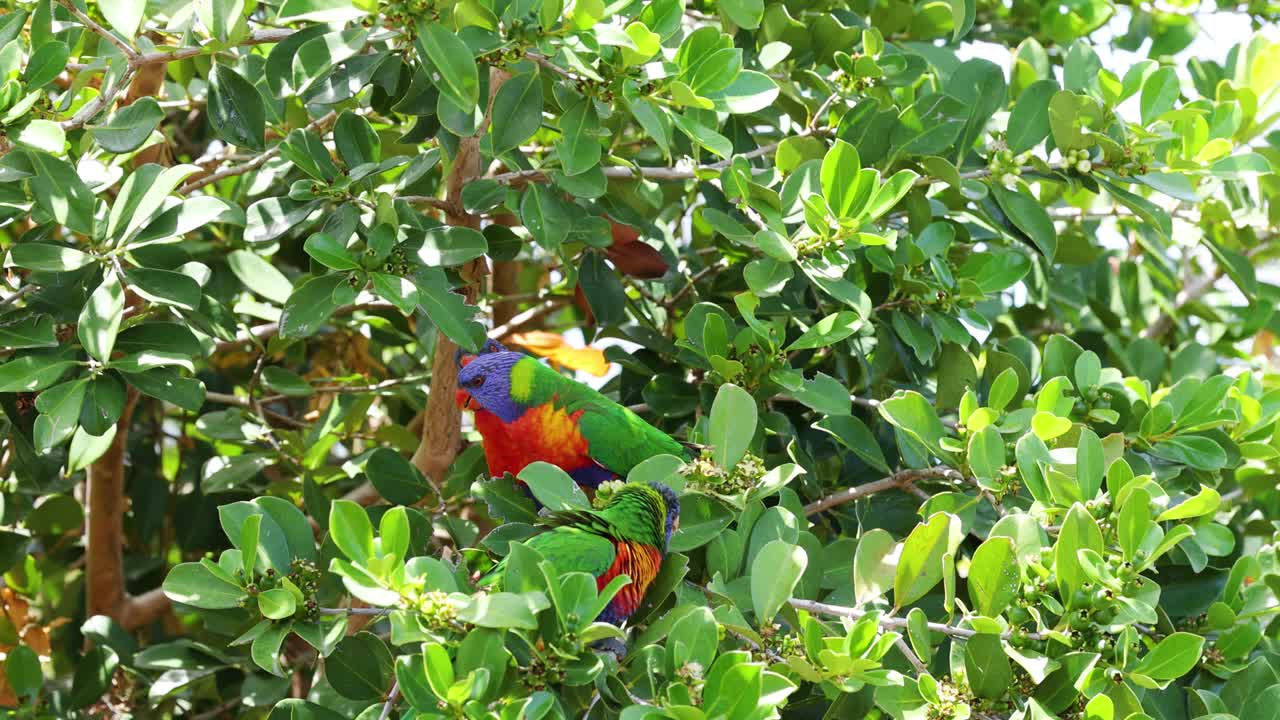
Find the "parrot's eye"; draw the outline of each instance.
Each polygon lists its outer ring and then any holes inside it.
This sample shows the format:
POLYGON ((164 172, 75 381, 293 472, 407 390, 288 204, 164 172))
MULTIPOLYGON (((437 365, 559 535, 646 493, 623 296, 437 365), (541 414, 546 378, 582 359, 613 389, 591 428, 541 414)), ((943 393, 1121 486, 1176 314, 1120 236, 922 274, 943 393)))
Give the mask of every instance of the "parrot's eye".
POLYGON ((484 382, 484 375, 479 375, 466 383, 468 387, 474 388, 478 388, 482 386, 484 382))

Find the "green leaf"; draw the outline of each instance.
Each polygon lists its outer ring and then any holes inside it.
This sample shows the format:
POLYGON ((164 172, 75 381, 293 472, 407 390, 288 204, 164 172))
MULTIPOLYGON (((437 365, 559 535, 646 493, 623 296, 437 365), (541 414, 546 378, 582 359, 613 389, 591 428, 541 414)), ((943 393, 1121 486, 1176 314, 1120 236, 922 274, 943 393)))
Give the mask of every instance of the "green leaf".
POLYGON ((719 4, 719 8, 724 15, 736 25, 740 27, 753 30, 759 27, 764 14, 765 6, 763 0, 725 0, 719 4))
POLYGON ((132 40, 136 34, 145 13, 146 0, 111 0, 97 4, 99 9, 113 29, 117 31, 128 40, 132 40))
POLYGON ((270 263, 252 251, 243 249, 231 252, 228 256, 228 264, 239 280, 252 291, 273 302, 284 304, 292 291, 292 285, 284 275, 270 263))
POLYGON ((187 274, 151 268, 133 268, 125 271, 125 279, 130 289, 143 298, 154 303, 169 305, 185 310, 194 311, 201 305, 202 290, 199 284, 187 274))
POLYGON ((1082 428, 1079 438, 1076 457, 1076 480, 1084 500, 1092 500, 1101 489, 1105 475, 1105 465, 1104 450, 1102 442, 1090 428, 1082 428))
POLYGON ((479 310, 476 306, 467 304, 463 296, 454 292, 441 268, 421 268, 414 274, 414 280, 419 292, 419 304, 438 329, 464 349, 477 351, 486 339, 486 329, 474 319, 479 310))
POLYGON ((914 186, 919 176, 916 172, 909 170, 900 170, 878 187, 864 212, 867 219, 873 221, 879 218, 893 208, 914 186))
POLYGON ((364 565, 374 556, 373 541, 373 528, 365 509, 357 503, 342 499, 333 501, 330 507, 329 526, 331 538, 340 550, 357 565, 364 565))
POLYGON ((948 0, 951 9, 952 25, 952 41, 956 41, 968 34, 974 23, 976 15, 976 0, 948 0))
POLYGON ((1055 546, 1055 569, 1061 597, 1070 599, 1076 590, 1080 589, 1086 578, 1078 557, 1079 551, 1087 549, 1099 553, 1103 552, 1103 538, 1097 523, 1082 503, 1075 503, 1065 517, 1055 546))
POLYGON ((787 347, 788 352, 805 349, 811 349, 821 347, 828 347, 854 334, 863 327, 863 321, 859 315, 851 311, 841 311, 826 316, 813 325, 800 337, 787 347))
POLYGON ((1180 86, 1176 71, 1173 67, 1164 66, 1154 71, 1148 76, 1143 84, 1140 97, 1141 122, 1145 125, 1151 125, 1157 118, 1173 108, 1180 94, 1180 86))
POLYGON ((1190 672, 1199 662, 1205 640, 1202 636, 1186 632, 1175 632, 1165 637, 1141 659, 1133 669, 1133 673, 1144 675, 1159 681, 1164 681, 1176 679, 1190 672))
POLYGON ((870 189, 858 187, 856 181, 861 171, 861 163, 857 149, 845 141, 837 139, 824 157, 821 167, 821 184, 823 195, 832 211, 838 218, 851 217, 862 208, 854 206, 860 203, 865 204, 868 200, 870 189))
POLYGON ((534 613, 538 610, 549 608, 550 604, 542 593, 534 592, 519 594, 504 592, 472 596, 468 602, 458 609, 457 615, 460 620, 482 627, 505 629, 509 628, 532 630, 538 627, 534 613))
POLYGON ((599 140, 600 124, 593 102, 590 98, 584 97, 566 108, 560 120, 561 138, 556 147, 564 173, 571 176, 583 173, 599 164, 602 152, 599 140))
POLYGON ((1069 419, 1056 416, 1046 411, 1038 411, 1032 418, 1032 428, 1036 436, 1046 441, 1051 440, 1064 434, 1071 429, 1072 424, 1069 419))
POLYGON ((1007 537, 992 536, 980 545, 973 555, 970 566, 968 578, 969 596, 975 611, 982 616, 995 617, 1011 604, 1017 595, 1020 584, 1017 555, 1013 540, 1007 537))
POLYGON ((1001 698, 1006 694, 1013 680, 1012 668, 998 635, 990 634, 980 634, 967 639, 964 648, 964 663, 968 682, 975 695, 982 698, 1001 698))
POLYGON ((93 293, 80 313, 77 326, 77 333, 82 345, 88 353, 100 362, 105 363, 109 361, 123 317, 124 301, 124 292, 114 272, 108 272, 99 286, 93 293))
POLYGON ((589 508, 590 503, 576 482, 563 469, 548 463, 539 461, 530 464, 520 471, 518 478, 525 482, 537 500, 552 511, 575 510, 589 508))
POLYGON ((33 430, 33 442, 38 452, 45 452, 70 438, 78 422, 88 383, 87 378, 80 378, 48 389, 36 397, 36 406, 40 413, 35 422, 33 430))
POLYGON ((417 26, 417 37, 415 44, 420 56, 430 61, 441 77, 436 86, 442 95, 459 108, 465 110, 475 107, 479 99, 479 79, 477 66, 471 50, 459 37, 439 23, 419 20, 417 26))
POLYGON ((537 71, 513 75, 499 89, 494 99, 491 124, 493 153, 499 155, 517 147, 535 133, 541 127, 544 102, 542 80, 537 71))
POLYGON ((65 69, 70 53, 68 46, 63 42, 55 40, 41 44, 31 55, 23 74, 24 81, 28 88, 40 88, 52 81, 65 69))
POLYGON ((717 465, 727 471, 733 469, 746 452, 755 436, 758 410, 754 398, 744 390, 732 384, 727 383, 719 387, 711 409, 708 430, 710 443, 714 450, 714 459, 717 465))
POLYGON ((304 251, 314 259, 327 267, 337 270, 355 270, 361 267, 347 250, 344 244, 324 232, 317 232, 309 237, 304 244, 304 251))
POLYGON ((422 499, 430 488, 424 475, 413 465, 392 448, 381 447, 374 450, 365 462, 364 471, 368 479, 382 497, 397 505, 414 505, 422 499))
POLYGON ((75 169, 65 161, 43 152, 28 152, 34 174, 28 180, 34 201, 58 222, 83 235, 92 236, 94 228, 94 210, 96 198, 75 169))
POLYGON ((257 598, 259 609, 263 616, 272 620, 279 620, 293 616, 296 611, 296 601, 292 593, 283 588, 273 588, 260 593, 257 598))
POLYGON ((761 548, 753 562, 751 576, 751 594, 753 609, 757 622, 763 625, 770 624, 778 611, 790 598, 809 562, 804 548, 779 540, 772 540, 761 548))
POLYGON ((369 701, 380 699, 390 690, 394 669, 394 660, 385 642, 375 634, 368 632, 360 632, 343 639, 325 662, 327 680, 341 696, 352 700, 369 701))
POLYGON ((1016 155, 1032 149, 1049 135, 1050 129, 1049 104, 1059 89, 1055 80, 1040 80, 1027 87, 1018 97, 1010 114, 1006 138, 1010 151, 1016 155))
POLYGON ((45 355, 26 355, 0 365, 0 392, 32 392, 45 389, 58 381, 76 362, 59 359, 55 356, 45 355))
POLYGON ((205 566, 200 563, 182 563, 170 570, 163 583, 163 592, 172 601, 204 609, 228 609, 238 607, 241 600, 248 596, 241 587, 213 573, 205 566))
POLYGON ((893 586, 900 554, 896 552, 898 545, 891 534, 880 528, 874 528, 864 533, 859 539, 855 553, 853 569, 853 588, 856 601, 861 605, 879 598, 893 586))
POLYGON ((455 266, 482 256, 488 251, 487 240, 483 234, 473 229, 465 227, 441 227, 428 230, 424 235, 422 245, 417 254, 420 261, 429 266, 455 266))
POLYGON ((934 408, 923 396, 914 391, 905 391, 882 402, 878 408, 881 415, 892 424, 921 442, 932 452, 940 458, 949 458, 951 454, 942 450, 941 441, 945 432, 934 408))
POLYGON ((1209 471, 1219 470, 1227 465, 1229 459, 1226 453, 1219 444, 1207 437, 1192 435, 1180 435, 1162 441, 1152 446, 1150 452, 1158 458, 1183 464, 1197 469, 1209 471))
POLYGON ((884 473, 890 472, 890 468, 876 439, 864 422, 856 417, 846 416, 828 416, 815 423, 814 427, 829 433, 847 448, 855 453, 863 462, 884 473))
POLYGON ((203 406, 206 396, 206 389, 203 383, 198 379, 182 377, 170 369, 157 367, 141 372, 130 372, 122 371, 121 374, 128 383, 146 395, 168 402, 192 412, 196 412, 203 406))
POLYGON ((35 651, 25 645, 19 645, 8 651, 4 666, 5 675, 11 689, 20 697, 34 696, 43 685, 44 679, 39 657, 35 651))
POLYGON ((108 151, 116 154, 132 152, 142 146, 159 125, 165 114, 157 101, 151 97, 143 97, 113 113, 104 124, 87 126, 96 143, 108 151))
POLYGON ((579 285, 587 299, 588 304, 598 323, 602 325, 618 325, 626 318, 626 301, 625 292, 617 273, 607 265, 604 258, 600 253, 592 251, 584 253, 579 271, 579 285))
POLYGON ((978 478, 990 481, 1000 477, 1006 460, 1006 455, 1004 441, 993 425, 987 425, 970 436, 968 447, 968 461, 974 475, 978 478))
POLYGON ((1151 498, 1147 490, 1140 487, 1136 487, 1128 493, 1120 510, 1117 525, 1117 534, 1120 546, 1126 561, 1132 561, 1137 551, 1141 548, 1154 525, 1150 512, 1151 498))
POLYGON ((346 281, 341 274, 334 273, 312 278, 293 291, 285 303, 279 322, 280 336, 287 339, 297 339, 313 335, 340 305, 335 296, 335 290, 346 281))
POLYGON ((894 594, 895 606, 901 608, 906 607, 928 593, 943 578, 943 556, 953 551, 963 537, 960 520, 957 516, 940 512, 933 515, 927 522, 917 525, 905 540, 898 562, 894 583, 894 594))
POLYGON ((232 144, 259 151, 265 149, 266 112, 262 98, 256 87, 234 70, 225 65, 217 64, 210 78, 210 90, 208 108, 209 122, 220 136, 232 144))
POLYGON ((423 648, 424 664, 428 683, 433 693, 438 697, 446 697, 449 689, 454 684, 455 678, 453 662, 444 646, 435 642, 425 643, 423 648))
POLYGON ((9 252, 8 265, 41 271, 60 272, 75 270, 95 262, 95 257, 77 249, 60 245, 35 242, 25 242, 12 245, 9 252))
POLYGON ((1219 507, 1221 500, 1220 494, 1215 489, 1202 485, 1198 494, 1166 510, 1156 518, 1157 523, 1172 520, 1184 520, 1203 516, 1215 512, 1219 507))
POLYGON ((354 168, 363 164, 376 163, 381 159, 381 141, 369 121, 362 116, 346 109, 337 119, 334 129, 334 142, 340 156, 348 168, 354 168))
POLYGON ((1001 208, 1007 215, 1014 226, 1029 237, 1040 252, 1051 262, 1054 258, 1057 247, 1057 233, 1052 220, 1039 202, 1022 192, 1008 190, 998 185, 992 185, 992 191, 1001 208))

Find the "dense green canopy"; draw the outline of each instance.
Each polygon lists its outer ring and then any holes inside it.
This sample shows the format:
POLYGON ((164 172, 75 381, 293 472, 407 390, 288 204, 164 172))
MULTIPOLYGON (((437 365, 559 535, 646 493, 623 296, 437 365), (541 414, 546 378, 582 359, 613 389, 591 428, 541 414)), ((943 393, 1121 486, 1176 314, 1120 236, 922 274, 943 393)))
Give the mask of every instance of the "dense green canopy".
MULTIPOLYGON (((0 703, 22 718, 674 718, 1258 720, 1280 716, 1280 570, 1274 540, 1280 515, 1280 385, 1271 373, 1279 288, 1265 271, 1280 231, 1280 5, 1189 0, 876 0, 10 0, 0 6, 0 609, 0 703), (543 357, 563 372, 592 371, 603 392, 678 439, 707 448, 695 461, 660 454, 633 469, 629 479, 664 482, 681 493, 680 527, 643 604, 623 630, 593 620, 619 586, 556 570, 523 541, 538 531, 535 505, 509 477, 490 479, 470 422, 455 406, 457 347, 478 350, 488 336, 543 357), (505 557, 503 592, 477 592, 473 581, 505 557), (588 647, 611 637, 628 643, 621 663, 588 647)), ((519 476, 544 506, 568 511, 593 502, 557 467, 533 464, 519 476)))

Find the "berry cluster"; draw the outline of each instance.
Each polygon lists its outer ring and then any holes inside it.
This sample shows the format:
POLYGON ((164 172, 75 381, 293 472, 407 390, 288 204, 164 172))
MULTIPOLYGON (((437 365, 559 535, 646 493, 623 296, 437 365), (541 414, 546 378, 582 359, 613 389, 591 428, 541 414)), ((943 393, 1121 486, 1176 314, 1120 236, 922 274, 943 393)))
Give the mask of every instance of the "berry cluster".
POLYGON ((1072 169, 1082 174, 1087 174, 1092 171, 1093 166, 1088 149, 1075 149, 1065 151, 1064 156, 1064 166, 1068 169, 1072 169))
POLYGON ((1030 153, 1025 152, 1015 156, 1011 151, 1003 147, 1002 141, 997 144, 1003 148, 994 152, 990 157, 988 167, 991 177, 995 178, 1002 186, 1011 187, 1015 185, 1021 175, 1022 168, 1030 162, 1030 153))
POLYGON ((712 455, 712 448, 704 447, 699 457, 685 465, 681 470, 690 486, 707 490, 720 495, 733 495, 748 491, 755 486, 766 471, 763 461, 758 457, 749 453, 745 455, 733 469, 728 471, 716 464, 712 455))
POLYGON ((434 632, 441 632, 452 631, 459 632, 465 629, 463 624, 458 620, 456 607, 450 602, 447 594, 440 591, 431 591, 422 595, 418 601, 418 611, 420 621, 424 627, 434 632))

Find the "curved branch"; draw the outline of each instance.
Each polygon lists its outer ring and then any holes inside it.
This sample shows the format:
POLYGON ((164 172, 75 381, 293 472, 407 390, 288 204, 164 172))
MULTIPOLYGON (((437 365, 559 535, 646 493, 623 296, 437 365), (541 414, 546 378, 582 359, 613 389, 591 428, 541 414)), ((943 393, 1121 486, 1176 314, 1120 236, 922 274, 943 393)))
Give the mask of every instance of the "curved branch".
POLYGON ((805 506, 804 511, 807 516, 814 515, 836 506, 863 498, 884 491, 896 489, 911 492, 914 488, 914 483, 923 479, 942 478, 960 481, 964 479, 962 474, 953 468, 939 466, 931 468, 900 471, 883 479, 845 489, 822 498, 805 506))
MULTIPOLYGON (((857 608, 835 605, 814 601, 793 598, 788 602, 792 607, 815 614, 861 619, 867 615, 868 611, 857 608)), ((928 622, 927 626, 930 631, 944 634, 954 638, 967 639, 981 634, 974 630, 940 623, 928 622)), ((887 629, 904 629, 908 627, 907 618, 883 617, 879 621, 880 627, 887 629)), ((1046 640, 1043 634, 1034 632, 1019 632, 1019 636, 1033 640, 1046 640)), ((1014 636, 1015 632, 1007 631, 1001 634, 1001 639, 1008 639, 1014 636)))

